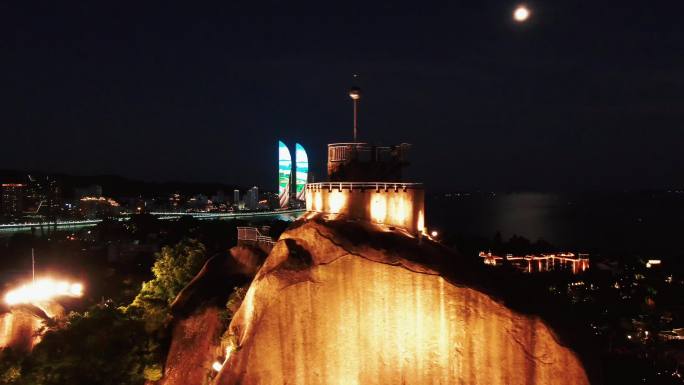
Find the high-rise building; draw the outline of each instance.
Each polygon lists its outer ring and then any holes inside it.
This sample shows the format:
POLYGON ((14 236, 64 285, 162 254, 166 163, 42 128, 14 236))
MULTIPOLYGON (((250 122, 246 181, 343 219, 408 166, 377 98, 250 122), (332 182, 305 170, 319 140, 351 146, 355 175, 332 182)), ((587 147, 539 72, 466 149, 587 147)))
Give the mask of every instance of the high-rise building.
POLYGON ((259 202, 259 198, 258 187, 254 186, 245 193, 244 202, 245 200, 245 207, 250 210, 255 210, 258 208, 259 202))
POLYGON ((237 189, 234 190, 233 200, 233 204, 236 206, 238 206, 240 201, 240 191, 237 189))
POLYGON ((218 190, 216 194, 211 197, 211 201, 215 204, 221 204, 226 202, 226 199, 225 194, 223 190, 218 190))
POLYGON ((57 217, 61 209, 61 190, 57 180, 49 176, 40 176, 28 175, 28 182, 26 194, 26 205, 31 212, 51 218, 57 217))
POLYGON ((0 186, 1 190, 0 209, 3 215, 10 217, 21 215, 23 211, 24 203, 24 199, 26 191, 26 185, 17 183, 5 183, 0 186))
POLYGON ((305 201, 305 187, 308 181, 308 175, 309 165, 307 153, 302 145, 296 142, 295 149, 295 162, 296 166, 295 181, 296 190, 295 197, 298 201, 305 201))
POLYGON ((278 175, 279 191, 280 207, 285 208, 289 206, 290 200, 291 179, 292 169, 292 160, 290 151, 283 141, 278 141, 278 148, 279 159, 278 170, 278 175))

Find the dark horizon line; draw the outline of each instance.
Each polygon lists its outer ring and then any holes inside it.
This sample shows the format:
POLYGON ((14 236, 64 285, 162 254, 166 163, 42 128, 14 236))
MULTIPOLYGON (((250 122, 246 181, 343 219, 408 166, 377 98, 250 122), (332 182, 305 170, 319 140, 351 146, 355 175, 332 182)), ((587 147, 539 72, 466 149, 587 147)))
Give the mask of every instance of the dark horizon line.
MULTIPOLYGON (((199 181, 193 181, 173 179, 158 180, 134 177, 111 173, 93 174, 78 174, 62 172, 47 172, 43 170, 13 169, 0 169, 0 178, 10 180, 0 180, 0 183, 19 182, 15 178, 22 178, 32 174, 44 176, 52 176, 62 179, 90 179, 95 181, 99 179, 120 179, 123 183, 137 184, 165 185, 202 186, 206 187, 213 186, 220 186, 232 189, 248 189, 255 185, 244 185, 235 183, 205 180, 199 181)), ((600 188, 588 189, 526 188, 499 188, 493 189, 485 188, 441 187, 432 189, 426 184, 426 194, 430 196, 450 194, 517 194, 521 193, 576 194, 635 193, 666 193, 679 192, 684 193, 684 186, 676 187, 644 188, 600 188)), ((275 192, 275 190, 256 185, 265 192, 275 192)), ((98 184, 94 181, 89 184, 98 184)))

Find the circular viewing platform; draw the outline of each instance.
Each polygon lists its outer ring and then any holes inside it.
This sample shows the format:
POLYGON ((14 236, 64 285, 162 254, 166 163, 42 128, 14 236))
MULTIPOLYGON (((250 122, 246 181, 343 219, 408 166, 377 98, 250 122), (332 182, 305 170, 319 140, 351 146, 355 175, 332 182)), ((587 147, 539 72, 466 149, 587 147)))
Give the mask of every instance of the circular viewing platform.
POLYGON ((392 182, 320 182, 318 183, 310 183, 306 185, 307 190, 316 190, 327 189, 331 191, 334 189, 341 191, 346 190, 352 191, 353 190, 363 191, 372 189, 377 191, 382 190, 387 191, 392 190, 396 191, 400 190, 405 191, 410 189, 414 190, 418 189, 423 190, 423 183, 392 182))
POLYGON ((366 220, 373 223, 403 228, 409 232, 416 235, 424 231, 424 191, 422 183, 388 182, 324 182, 306 184, 306 205, 307 211, 338 215, 353 219, 366 220))

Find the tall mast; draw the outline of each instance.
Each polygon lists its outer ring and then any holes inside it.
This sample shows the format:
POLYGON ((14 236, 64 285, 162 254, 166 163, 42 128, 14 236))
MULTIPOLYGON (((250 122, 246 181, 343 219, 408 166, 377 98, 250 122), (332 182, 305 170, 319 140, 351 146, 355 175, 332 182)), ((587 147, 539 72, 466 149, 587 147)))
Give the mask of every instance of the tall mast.
MULTIPOLYGON (((358 113, 359 103, 361 96, 361 89, 356 86, 352 86, 349 92, 350 97, 353 101, 353 141, 356 143, 358 140, 358 113)), ((359 75, 354 75, 354 78, 357 79, 359 75)))
POLYGON ((32 263, 32 281, 35 286, 35 259, 34 248, 31 249, 32 263))

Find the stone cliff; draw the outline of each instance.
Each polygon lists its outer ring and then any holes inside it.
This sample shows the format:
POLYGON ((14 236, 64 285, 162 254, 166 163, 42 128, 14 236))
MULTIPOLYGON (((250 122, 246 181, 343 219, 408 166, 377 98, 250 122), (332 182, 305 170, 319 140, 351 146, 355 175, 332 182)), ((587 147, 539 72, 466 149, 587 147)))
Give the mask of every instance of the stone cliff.
POLYGON ((156 383, 163 385, 208 384, 213 373, 212 364, 223 357, 221 338, 226 328, 226 302, 234 288, 246 284, 253 277, 259 265, 264 261, 266 254, 260 249, 253 247, 238 246, 231 249, 229 255, 217 255, 209 259, 197 276, 181 291, 172 305, 174 320, 171 327, 171 340, 164 368, 164 376, 156 383))
POLYGON ((0 313, 0 349, 10 348, 18 352, 30 352, 33 348, 41 339, 40 331, 43 327, 48 316, 44 311, 35 306, 28 305, 24 305, 9 309, 4 312, 0 313))
POLYGON ((297 222, 283 234, 257 274, 229 328, 233 343, 223 367, 214 380, 217 385, 280 384, 483 384, 597 384, 599 377, 569 343, 571 339, 563 327, 551 328, 553 316, 541 317, 542 307, 531 294, 502 285, 493 273, 471 259, 461 258, 434 242, 417 239, 401 231, 356 221, 328 221, 321 215, 310 216, 297 222))

